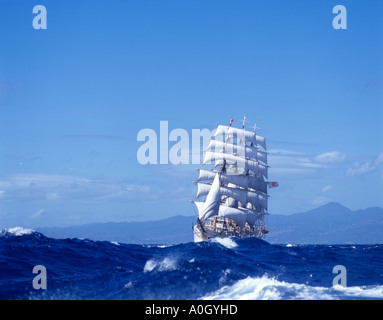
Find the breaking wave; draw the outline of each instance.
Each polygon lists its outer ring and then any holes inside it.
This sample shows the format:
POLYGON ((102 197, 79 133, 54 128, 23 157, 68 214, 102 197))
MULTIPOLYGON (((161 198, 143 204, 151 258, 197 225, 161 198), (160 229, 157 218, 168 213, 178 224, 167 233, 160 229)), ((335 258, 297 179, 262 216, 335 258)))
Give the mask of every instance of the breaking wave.
POLYGON ((252 278, 250 277, 240 280, 231 286, 226 286, 201 298, 205 300, 327 300, 344 299, 348 300, 355 299, 383 299, 383 286, 380 285, 367 287, 365 286, 345 287, 338 285, 331 287, 317 287, 304 284, 289 283, 264 276, 259 278, 252 278))
POLYGON ((0 236, 11 235, 18 236, 27 235, 32 233, 36 231, 33 230, 20 227, 19 227, 18 226, 13 228, 8 228, 0 231, 0 236))

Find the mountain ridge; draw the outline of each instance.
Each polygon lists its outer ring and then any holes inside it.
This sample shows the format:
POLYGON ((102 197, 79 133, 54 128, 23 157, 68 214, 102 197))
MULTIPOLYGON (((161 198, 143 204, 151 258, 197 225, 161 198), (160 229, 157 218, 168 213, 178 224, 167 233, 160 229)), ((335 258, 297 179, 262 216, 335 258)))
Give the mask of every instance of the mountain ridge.
POLYGON ((279 215, 273 215, 267 216, 267 222, 270 232, 269 240, 276 243, 317 244, 362 244, 383 243, 383 209, 378 207, 372 207, 353 211, 337 203, 332 202, 320 207, 304 212, 285 216, 279 215))
MULTIPOLYGON (((332 202, 314 209, 289 215, 274 214, 266 216, 265 220, 269 230, 266 240, 271 243, 290 244, 368 244, 383 243, 383 209, 379 207, 371 207, 353 211, 338 203, 332 202)), ((186 216, 178 215, 160 220, 141 222, 117 222, 95 223, 66 227, 49 227, 35 229, 48 237, 57 238, 87 238, 93 240, 115 241, 116 242, 138 244, 175 244, 193 241, 192 226, 196 221, 196 216, 186 216)))

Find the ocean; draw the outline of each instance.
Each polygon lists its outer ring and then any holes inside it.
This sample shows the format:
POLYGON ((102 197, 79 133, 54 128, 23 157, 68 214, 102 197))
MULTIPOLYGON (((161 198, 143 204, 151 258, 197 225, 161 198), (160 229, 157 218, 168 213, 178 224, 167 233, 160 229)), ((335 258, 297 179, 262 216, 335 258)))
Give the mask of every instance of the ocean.
POLYGON ((52 239, 32 230, 17 227, 0 231, 0 300, 69 300, 74 299, 89 300, 273 300, 361 300, 368 299, 379 300, 383 299, 383 245, 276 245, 257 239, 245 239, 229 238, 217 241, 171 245, 154 244, 150 245, 140 245, 82 239, 52 239), (335 266, 341 266, 341 271, 333 272, 335 266))

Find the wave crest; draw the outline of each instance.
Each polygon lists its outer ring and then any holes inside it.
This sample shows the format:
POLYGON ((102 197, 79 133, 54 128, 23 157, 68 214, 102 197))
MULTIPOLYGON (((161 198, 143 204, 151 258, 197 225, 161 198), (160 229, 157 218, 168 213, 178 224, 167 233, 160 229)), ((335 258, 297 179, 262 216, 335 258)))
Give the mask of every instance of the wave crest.
POLYGON ((154 271, 161 271, 159 272, 165 271, 169 271, 176 270, 177 268, 177 260, 171 257, 165 257, 164 259, 158 260, 151 259, 146 262, 143 271, 144 273, 154 271))
POLYGON ((238 281, 234 284, 230 286, 225 286, 214 292, 200 298, 206 300, 322 300, 345 299, 383 299, 383 286, 379 285, 373 286, 364 286, 344 287, 340 286, 328 287, 318 287, 294 283, 289 283, 265 276, 256 278, 248 277, 238 281))
POLYGON ((7 228, 3 230, 0 231, 0 236, 11 235, 18 236, 27 235, 31 234, 35 232, 35 230, 30 229, 16 226, 16 227, 11 228, 7 228))

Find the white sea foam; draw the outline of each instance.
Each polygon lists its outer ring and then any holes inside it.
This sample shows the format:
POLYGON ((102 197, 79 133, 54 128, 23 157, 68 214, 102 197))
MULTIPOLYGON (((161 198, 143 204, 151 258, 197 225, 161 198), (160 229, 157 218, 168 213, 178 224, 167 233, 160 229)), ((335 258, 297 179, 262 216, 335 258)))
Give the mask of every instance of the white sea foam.
POLYGON ((249 277, 238 281, 234 284, 230 286, 225 286, 220 289, 201 298, 205 300, 315 300, 350 299, 383 299, 383 286, 355 287, 343 287, 339 286, 329 287, 316 287, 303 284, 288 283, 264 276, 259 278, 253 278, 249 277))
POLYGON ((172 257, 165 257, 164 259, 160 260, 151 259, 146 262, 143 271, 144 273, 148 272, 157 271, 163 272, 161 271, 167 271, 176 270, 177 268, 177 260, 172 257))
POLYGON ((8 228, 0 231, 0 235, 12 234, 13 235, 18 236, 27 235, 32 233, 35 232, 34 230, 20 227, 16 226, 18 227, 10 228, 8 228))
POLYGON ((225 269, 227 270, 222 270, 221 273, 222 273, 219 279, 219 283, 220 285, 224 284, 227 279, 227 277, 231 272, 231 270, 229 269, 225 269))
POLYGON ((223 238, 215 237, 217 238, 213 238, 211 241, 219 243, 227 248, 231 249, 236 247, 238 246, 236 242, 231 238, 227 237, 228 238, 223 238))

